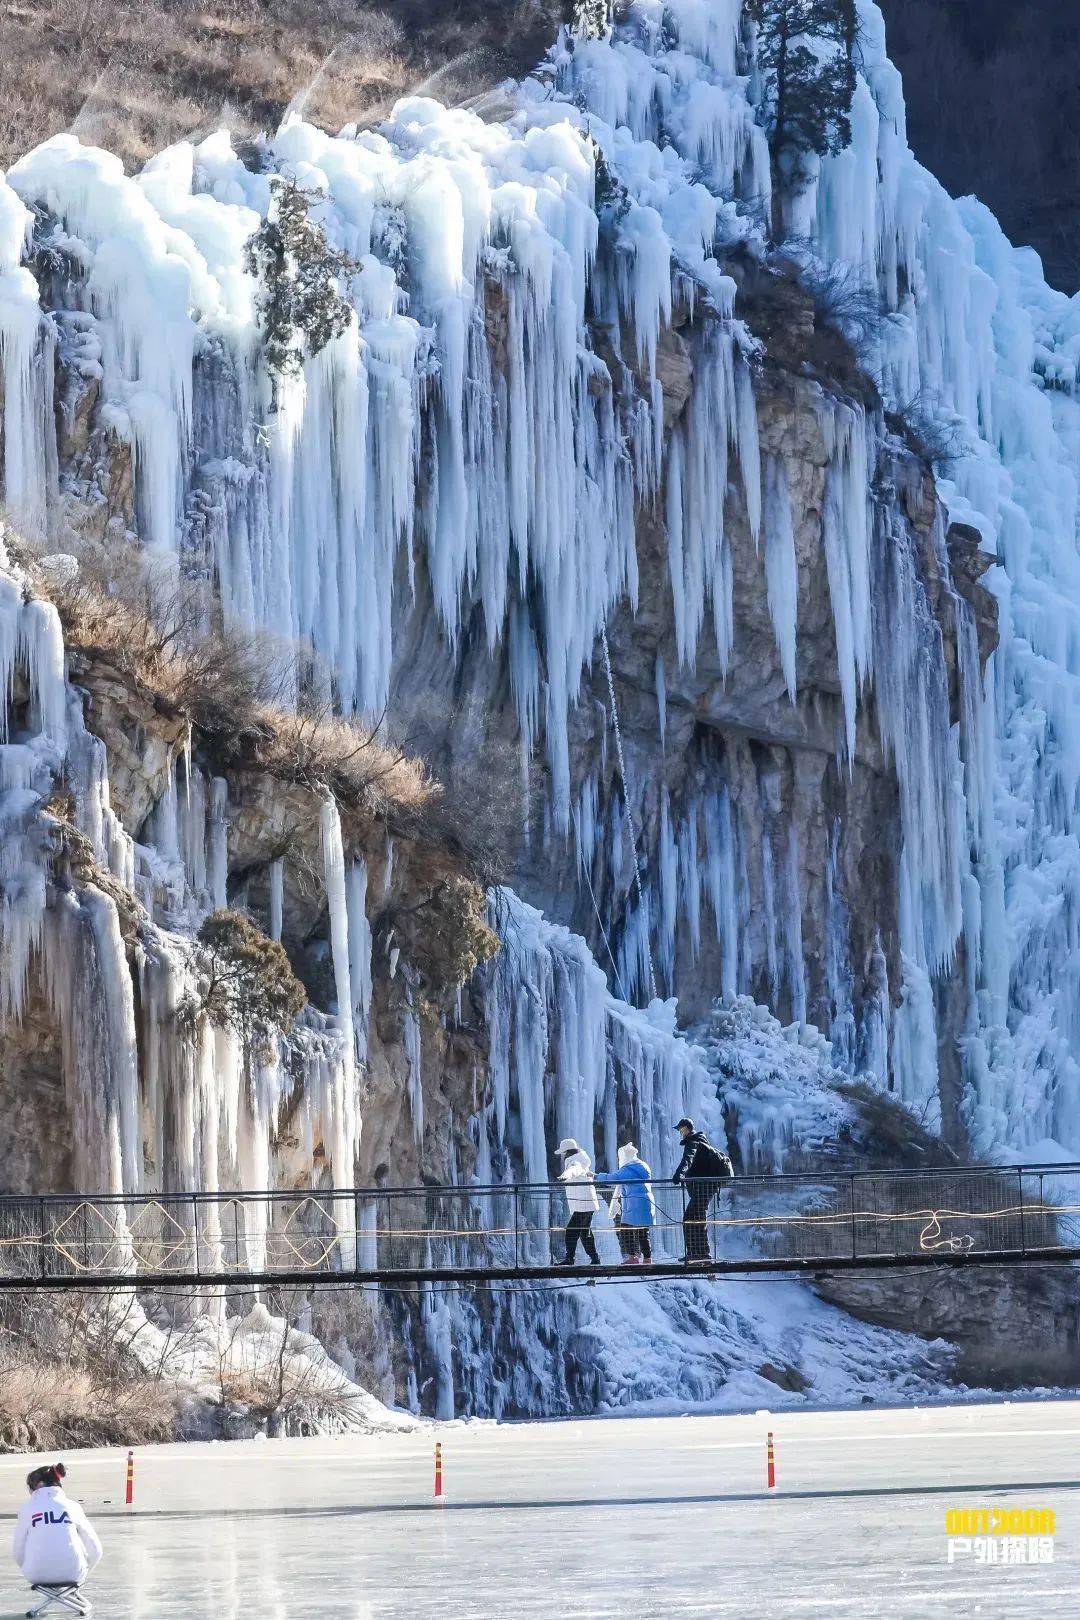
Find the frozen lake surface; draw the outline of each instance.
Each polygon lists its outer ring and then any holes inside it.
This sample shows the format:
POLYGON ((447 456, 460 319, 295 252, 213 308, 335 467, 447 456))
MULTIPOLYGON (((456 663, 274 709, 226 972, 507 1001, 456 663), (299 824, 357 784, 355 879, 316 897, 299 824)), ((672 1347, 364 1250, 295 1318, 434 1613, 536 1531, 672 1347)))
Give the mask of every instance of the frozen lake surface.
MULTIPOLYGON (((517 1425, 442 1425, 400 1435, 144 1448, 137 1453, 136 1513, 123 1509, 123 1453, 71 1453, 69 1485, 99 1526, 107 1557, 89 1586, 99 1620, 205 1620, 246 1615, 308 1620, 597 1620, 683 1616, 803 1616, 1000 1617, 1076 1615, 1080 1494, 1080 1403, 1064 1402, 747 1416, 609 1419, 517 1425), (1054 1508, 1058 1520, 1054 1563, 1027 1566, 946 1563, 945 1508, 981 1505, 1054 1508), (448 1500, 441 1508, 432 1503, 433 1445, 443 1443, 448 1500), (775 1432, 779 1491, 765 1493, 765 1434, 775 1432)), ((0 1458, 0 1510, 11 1523, 30 1458, 0 1458)), ((23 1614, 25 1594, 8 1563, 0 1592, 0 1614, 23 1614)))

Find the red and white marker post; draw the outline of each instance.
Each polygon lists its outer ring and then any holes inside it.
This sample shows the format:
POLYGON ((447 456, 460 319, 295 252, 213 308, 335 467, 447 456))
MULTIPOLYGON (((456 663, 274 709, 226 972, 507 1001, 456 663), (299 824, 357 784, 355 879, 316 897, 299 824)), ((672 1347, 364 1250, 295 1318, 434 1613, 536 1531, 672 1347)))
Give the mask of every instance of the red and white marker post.
POLYGON ((133 1507, 134 1487, 134 1455, 133 1450, 129 1450, 127 1454, 126 1480, 125 1503, 128 1508, 133 1507))
POLYGON ((434 1475, 434 1500, 441 1505, 444 1501, 442 1449, 441 1443, 437 1442, 435 1446, 434 1475))
POLYGON ((767 1435, 767 1486, 770 1491, 774 1491, 776 1487, 775 1451, 773 1434, 770 1430, 767 1435))

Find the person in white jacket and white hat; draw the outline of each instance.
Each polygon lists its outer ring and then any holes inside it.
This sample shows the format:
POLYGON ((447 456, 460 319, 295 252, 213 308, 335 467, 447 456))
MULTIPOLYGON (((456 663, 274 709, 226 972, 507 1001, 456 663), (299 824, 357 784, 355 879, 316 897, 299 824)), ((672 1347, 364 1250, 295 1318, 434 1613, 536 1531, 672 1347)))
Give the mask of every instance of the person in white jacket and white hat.
POLYGON ((565 1188, 569 1217, 565 1230, 566 1254, 560 1264, 569 1266, 574 1264, 578 1242, 583 1245, 591 1265, 600 1265, 600 1259, 591 1229, 592 1219, 599 1207, 599 1200, 593 1184, 591 1161, 588 1155, 574 1139, 564 1139, 557 1149, 564 1166, 559 1178, 565 1188))
POLYGON ((13 1541, 14 1558, 25 1578, 35 1587, 81 1586, 102 1556, 102 1546, 81 1505, 64 1492, 61 1484, 67 1472, 62 1462, 33 1469, 26 1479, 30 1494, 19 1510, 13 1541))

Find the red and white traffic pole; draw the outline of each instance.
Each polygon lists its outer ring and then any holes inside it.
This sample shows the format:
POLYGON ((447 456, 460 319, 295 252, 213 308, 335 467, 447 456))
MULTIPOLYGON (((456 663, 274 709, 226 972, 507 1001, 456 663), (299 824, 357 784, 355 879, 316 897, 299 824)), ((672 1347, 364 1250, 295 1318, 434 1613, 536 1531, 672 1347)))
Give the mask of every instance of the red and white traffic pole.
POLYGON ((435 1446, 434 1475, 434 1497, 436 1502, 440 1504, 444 1503, 442 1448, 441 1442, 437 1442, 435 1446))
POLYGON ((126 1481, 125 1503, 128 1508, 133 1506, 134 1484, 134 1455, 133 1450, 129 1450, 127 1454, 126 1481))
POLYGON ((773 1434, 770 1430, 767 1435, 767 1487, 771 1491, 776 1490, 775 1451, 773 1434))

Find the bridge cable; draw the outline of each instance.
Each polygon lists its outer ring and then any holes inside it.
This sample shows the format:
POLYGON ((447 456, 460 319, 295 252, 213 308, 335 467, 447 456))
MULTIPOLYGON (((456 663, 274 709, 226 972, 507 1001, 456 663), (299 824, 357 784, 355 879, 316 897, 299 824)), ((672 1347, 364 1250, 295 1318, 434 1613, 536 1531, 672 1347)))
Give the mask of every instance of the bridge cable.
POLYGON ((588 866, 584 858, 578 809, 573 802, 571 806, 574 818, 579 854, 579 864, 585 876, 597 921, 621 997, 629 1006, 629 999, 626 994, 597 901, 588 866))

